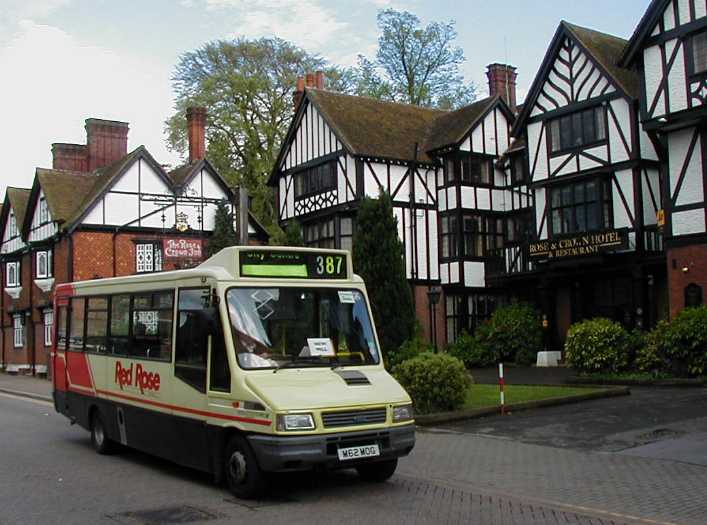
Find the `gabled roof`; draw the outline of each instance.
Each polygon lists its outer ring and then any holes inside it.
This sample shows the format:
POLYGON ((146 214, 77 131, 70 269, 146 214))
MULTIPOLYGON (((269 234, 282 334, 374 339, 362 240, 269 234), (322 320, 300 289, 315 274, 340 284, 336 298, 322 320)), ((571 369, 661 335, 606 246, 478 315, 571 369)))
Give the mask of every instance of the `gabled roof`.
POLYGON ((11 187, 7 187, 7 196, 11 207, 14 212, 15 218, 19 228, 22 224, 27 210, 27 204, 29 199, 30 189, 11 187))
POLYGON ((94 182, 77 208, 75 213, 67 221, 67 229, 73 229, 90 210, 96 200, 105 194, 128 168, 141 158, 148 162, 154 170, 164 181, 168 187, 172 188, 172 183, 162 167, 155 160, 146 148, 142 145, 120 159, 110 164, 95 170, 90 174, 94 182))
POLYGON ((490 96, 454 111, 449 112, 437 117, 428 127, 426 140, 423 147, 427 153, 447 146, 458 145, 488 112, 492 110, 495 105, 499 104, 509 120, 513 120, 513 114, 500 96, 490 96))
POLYGON ((561 21, 551 42, 526 98, 521 111, 513 127, 512 134, 517 135, 527 119, 531 111, 565 37, 571 38, 590 57, 616 88, 626 96, 635 99, 639 94, 639 77, 636 71, 618 66, 619 60, 627 44, 626 40, 612 35, 575 25, 565 21, 561 21))
MULTIPOLYGON (((43 192, 50 213, 53 220, 62 223, 69 222, 74 216, 80 204, 94 186, 96 181, 93 174, 63 170, 37 168, 35 183, 43 192)), ((33 185, 33 194, 30 200, 30 205, 34 205, 36 198, 34 194, 35 190, 33 185)), ((27 221, 31 222, 31 216, 27 221)))
POLYGON ((207 170, 216 180, 216 181, 230 196, 233 192, 230 185, 208 160, 204 158, 182 165, 167 173, 167 175, 174 189, 180 189, 184 187, 203 169, 207 170))
POLYGON ((635 59, 636 55, 640 50, 645 39, 649 37, 653 29, 660 19, 671 0, 652 0, 646 11, 642 17, 629 40, 619 61, 619 64, 624 67, 629 67, 635 59))
POLYGON ((416 160, 424 162, 433 161, 422 149, 429 125, 438 117, 449 112, 419 106, 383 101, 367 97, 347 95, 328 91, 310 88, 305 91, 305 96, 321 114, 339 139, 351 154, 408 161, 416 160), (415 158, 415 144, 421 149, 415 158))
MULTIPOLYGON (((30 190, 28 189, 12 187, 7 187, 4 201, 0 209, 0 238, 4 233, 5 227, 11 210, 13 210, 18 227, 20 229, 26 213, 27 203, 29 198, 30 190)), ((22 234, 22 229, 19 233, 22 234)))

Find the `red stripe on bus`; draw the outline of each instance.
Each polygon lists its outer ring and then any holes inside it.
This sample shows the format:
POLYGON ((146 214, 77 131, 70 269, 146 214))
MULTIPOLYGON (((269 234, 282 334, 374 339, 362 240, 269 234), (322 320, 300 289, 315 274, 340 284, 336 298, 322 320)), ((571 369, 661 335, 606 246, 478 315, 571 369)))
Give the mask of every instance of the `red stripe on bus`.
POLYGON ((187 413, 221 419, 230 420, 254 424, 266 426, 270 425, 272 421, 261 419, 244 417, 240 416, 233 416, 183 407, 136 397, 98 389, 95 392, 109 396, 137 402, 163 408, 170 409, 187 413))

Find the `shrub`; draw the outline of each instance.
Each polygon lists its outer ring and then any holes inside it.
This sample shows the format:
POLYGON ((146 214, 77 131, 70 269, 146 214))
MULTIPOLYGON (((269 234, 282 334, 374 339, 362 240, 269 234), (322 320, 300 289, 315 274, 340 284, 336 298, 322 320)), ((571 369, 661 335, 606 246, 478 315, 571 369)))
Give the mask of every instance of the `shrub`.
POLYGON ((474 336, 470 335, 466 332, 462 332, 457 338, 455 342, 449 345, 445 351, 449 354, 463 362, 466 368, 485 367, 493 365, 496 360, 495 354, 490 350, 489 346, 478 341, 474 336))
POLYGON ((407 340, 396 350, 387 354, 387 362, 388 368, 392 368, 406 360, 411 359, 425 352, 432 352, 432 346, 423 340, 421 328, 418 323, 415 335, 412 339, 407 340))
POLYGON ((661 322, 651 333, 649 338, 658 356, 669 371, 678 376, 698 376, 707 373, 707 306, 692 308, 685 308, 669 323, 661 322))
POLYGON ((660 340, 665 330, 668 323, 665 321, 660 321, 656 327, 650 332, 644 336, 642 345, 638 347, 635 357, 634 365, 637 370, 641 372, 657 375, 663 372, 668 368, 666 363, 659 351, 660 340))
POLYGON ((460 360, 444 353, 436 354, 426 352, 399 364, 393 370, 394 376, 407 391, 413 400, 416 412, 423 413, 454 410, 462 406, 468 389, 472 381, 471 377, 460 360))
POLYGON ((580 372, 617 372, 626 368, 629 363, 632 344, 631 336, 620 324, 604 318, 596 318, 576 323, 570 327, 565 343, 565 356, 569 364, 580 372))
POLYGON ((539 318, 536 312, 530 305, 522 303, 515 303, 495 310, 490 320, 482 325, 477 329, 476 338, 479 343, 487 348, 488 352, 494 356, 494 361, 513 361, 522 365, 529 365, 536 361, 537 352, 542 349, 542 330, 539 318))

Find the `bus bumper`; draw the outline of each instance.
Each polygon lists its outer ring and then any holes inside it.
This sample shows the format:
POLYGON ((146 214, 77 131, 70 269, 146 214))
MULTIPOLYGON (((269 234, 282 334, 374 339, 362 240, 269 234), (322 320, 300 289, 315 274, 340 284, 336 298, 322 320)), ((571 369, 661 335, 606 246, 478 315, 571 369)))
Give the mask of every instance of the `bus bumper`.
POLYGON ((312 436, 279 436, 251 435, 247 436, 256 456, 260 468, 265 471, 274 472, 305 470, 317 467, 334 468, 347 468, 360 464, 400 457, 409 454, 415 443, 415 427, 413 423, 405 426, 357 432, 345 432, 312 436), (378 444, 381 456, 359 460, 338 460, 338 449, 347 447, 378 444))

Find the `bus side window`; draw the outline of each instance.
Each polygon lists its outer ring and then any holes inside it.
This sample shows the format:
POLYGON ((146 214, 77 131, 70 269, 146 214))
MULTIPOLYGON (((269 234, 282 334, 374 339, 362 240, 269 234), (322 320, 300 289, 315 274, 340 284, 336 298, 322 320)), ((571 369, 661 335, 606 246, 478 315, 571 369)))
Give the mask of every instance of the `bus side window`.
POLYGON ((85 320, 85 308, 86 302, 85 298, 71 298, 71 305, 70 333, 69 342, 69 350, 74 351, 84 351, 85 320))
POLYGON ((88 299, 87 313, 86 348, 87 351, 104 353, 106 350, 106 341, 108 317, 108 300, 104 297, 92 297, 88 299))
POLYGON ((172 305, 173 292, 169 291, 155 293, 139 294, 133 296, 132 325, 132 343, 130 349, 131 356, 163 360, 171 360, 171 342, 173 310, 172 305))
POLYGON ((126 356, 128 355, 129 339, 129 333, 130 295, 129 294, 111 296, 110 333, 109 346, 111 354, 126 356))
POLYGON ((203 313, 209 302, 210 288, 203 288, 199 289, 183 289, 179 291, 177 338, 175 356, 175 376, 202 392, 206 392, 206 382, 208 339, 208 330, 203 313))

